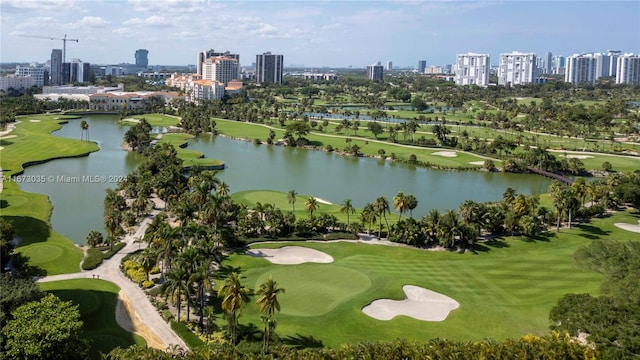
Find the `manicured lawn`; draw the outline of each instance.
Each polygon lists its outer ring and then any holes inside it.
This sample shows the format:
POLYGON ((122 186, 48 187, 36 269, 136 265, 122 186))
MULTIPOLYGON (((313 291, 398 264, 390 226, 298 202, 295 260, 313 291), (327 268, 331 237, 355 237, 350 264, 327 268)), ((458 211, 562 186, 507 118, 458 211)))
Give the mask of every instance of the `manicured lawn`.
POLYGON ((83 329, 85 337, 92 341, 92 358, 99 359, 99 352, 106 353, 117 347, 124 348, 136 344, 145 346, 146 342, 142 337, 124 330, 117 324, 115 312, 118 297, 119 287, 112 283, 103 280, 85 279, 76 279, 52 282, 41 283, 40 287, 44 290, 52 293, 65 301, 71 301, 79 306, 81 318, 84 323, 83 329))
MULTIPOLYGON (((245 278, 244 283, 253 290, 270 275, 287 291, 279 297, 283 311, 277 315, 277 334, 286 339, 299 339, 309 337, 322 341, 324 345, 331 346, 360 341, 392 340, 398 337, 415 340, 422 340, 436 337, 460 340, 501 339, 529 334, 543 334, 549 331, 548 312, 562 295, 568 292, 597 294, 602 278, 596 273, 577 267, 572 256, 576 249, 603 238, 627 240, 637 235, 614 227, 615 222, 635 223, 638 217, 624 212, 570 229, 562 229, 560 233, 552 232, 535 241, 517 237, 498 238, 478 246, 478 254, 428 251, 416 249, 349 243, 305 243, 301 245, 322 251, 332 256, 336 262, 328 264, 274 265, 264 259, 249 257, 239 252, 231 255, 222 263, 222 272, 238 267, 245 278), (452 297, 460 303, 460 309, 454 310, 444 322, 425 322, 402 316, 386 321, 375 320, 362 313, 361 308, 378 298, 404 299, 401 287, 406 284, 421 286, 452 297)), ((261 328, 261 322, 253 299, 247 305, 240 320, 244 324, 252 323, 261 328)), ((252 244, 254 248, 271 248, 302 243, 265 244, 252 244)))
MULTIPOLYGON (((251 208, 255 207, 256 203, 267 204, 274 205, 275 208, 279 208, 284 212, 292 211, 293 207, 288 201, 287 193, 268 190, 251 190, 234 193, 231 198, 238 203, 246 205, 251 208)), ((318 209, 314 212, 314 216, 324 213, 334 214, 342 223, 347 221, 346 215, 340 212, 341 204, 325 204, 318 201, 318 209)), ((309 218, 309 213, 305 208, 305 204, 311 195, 299 194, 296 196, 295 209, 295 213, 296 217, 309 218)), ((358 219, 361 209, 356 209, 356 212, 350 215, 350 222, 354 222, 358 219)), ((388 215, 390 223, 394 215, 388 215)))
POLYGON ((155 126, 160 126, 164 127, 173 126, 177 126, 179 122, 178 118, 162 114, 153 113, 155 114, 150 114, 138 115, 132 116, 132 118, 139 119, 145 118, 150 125, 155 126))
MULTIPOLYGON (((79 265, 83 252, 69 240, 52 230, 49 223, 51 205, 46 195, 23 192, 15 181, 4 182, 4 191, 0 196, 2 200, 0 215, 14 225, 21 241, 16 251, 30 258, 29 264, 39 268, 49 275, 80 271, 79 265)), ((6 138, 0 142, 4 148, 0 153, 0 164, 6 177, 21 171, 24 163, 31 161, 44 161, 58 157, 78 156, 99 149, 95 143, 52 136, 49 133, 60 128, 58 116, 50 115, 30 115, 19 118, 20 123, 11 134, 16 137, 6 138)))
POLYGON ((173 145, 177 152, 179 158, 183 160, 183 165, 188 166, 199 165, 203 166, 210 165, 224 165, 223 161, 216 159, 204 158, 202 152, 191 150, 187 147, 183 148, 179 147, 187 142, 194 137, 193 136, 185 133, 172 133, 168 134, 164 134, 159 143, 167 143, 173 145))
MULTIPOLYGON (((418 160, 439 166, 455 168, 459 167, 474 168, 469 162, 481 161, 485 159, 472 154, 456 151, 456 157, 447 157, 431 154, 441 151, 451 151, 446 149, 412 147, 392 144, 384 142, 385 138, 380 135, 380 140, 375 140, 364 127, 358 133, 364 137, 371 136, 371 138, 364 138, 347 135, 335 134, 330 130, 325 133, 313 132, 306 136, 313 144, 323 148, 330 144, 335 150, 343 150, 347 144, 345 138, 351 138, 350 146, 357 144, 360 148, 360 152, 369 156, 378 156, 379 149, 384 149, 387 157, 394 153, 398 159, 409 159, 410 155, 415 154, 418 160)), ((258 138, 265 142, 269 132, 269 126, 219 119, 215 119, 217 124, 216 129, 223 134, 232 137, 246 139, 258 138)), ((276 138, 284 137, 284 130, 274 127, 272 128, 276 133, 276 138)))

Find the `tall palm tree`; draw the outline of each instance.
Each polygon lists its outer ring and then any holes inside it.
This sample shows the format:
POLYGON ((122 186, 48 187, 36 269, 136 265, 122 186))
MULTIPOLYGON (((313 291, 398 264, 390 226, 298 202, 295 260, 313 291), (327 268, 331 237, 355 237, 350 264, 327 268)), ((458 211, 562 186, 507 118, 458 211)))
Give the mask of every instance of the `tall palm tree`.
POLYGON ((340 209, 341 213, 346 213, 347 217, 347 231, 349 231, 350 227, 350 222, 349 218, 351 214, 355 213, 355 209, 352 204, 350 199, 345 199, 342 204, 341 208, 340 209))
POLYGON ((216 193, 218 196, 225 197, 229 195, 229 185, 226 183, 222 181, 222 183, 221 181, 217 187, 216 192, 216 193))
POLYGON ((287 194, 288 203, 291 204, 292 204, 293 212, 294 214, 295 212, 295 205, 297 194, 298 193, 294 190, 290 190, 287 194))
POLYGON ((104 217, 104 224, 107 231, 107 243, 109 243, 111 249, 113 248, 113 244, 122 231, 121 223, 123 219, 123 215, 122 212, 116 209, 111 209, 106 211, 104 217))
POLYGON ((187 292, 187 271, 184 266, 176 265, 171 268, 170 270, 165 273, 166 278, 161 287, 161 292, 168 298, 175 298, 177 310, 177 321, 180 322, 181 302, 183 293, 187 292))
POLYGON ((285 289, 278 287, 277 283, 273 279, 271 275, 265 282, 261 284, 256 292, 256 294, 260 296, 255 303, 260 306, 259 310, 265 326, 264 335, 263 352, 267 351, 270 337, 270 331, 272 323, 273 323, 272 318, 275 312, 280 312, 280 304, 277 297, 279 293, 284 293, 285 289))
POLYGON ((140 265, 145 272, 146 276, 146 280, 149 280, 149 274, 157 262, 158 255, 153 248, 145 248, 140 254, 139 261, 140 265))
POLYGON ((311 217, 313 217, 313 212, 317 210, 319 208, 319 204, 314 196, 310 196, 305 203, 305 207, 308 212, 309 212, 311 217))
POLYGON ((227 276, 218 291, 218 296, 222 296, 223 298, 221 306, 224 311, 228 313, 230 326, 231 340, 234 345, 236 344, 237 336, 237 323, 240 311, 244 305, 249 299, 250 290, 241 284, 241 278, 240 274, 233 272, 227 276))
POLYGON ((376 212, 378 216, 379 223, 379 227, 378 238, 382 237, 381 236, 382 224, 382 219, 384 218, 387 223, 387 227, 388 227, 388 223, 386 218, 386 214, 390 211, 389 203, 387 199, 383 196, 379 196, 374 202, 373 205, 376 212))
POLYGON ((89 124, 84 120, 82 120, 80 124, 81 130, 81 142, 85 137, 87 142, 89 140, 88 133, 89 124))
POLYGON ((412 212, 417 206, 418 205, 418 201, 416 197, 415 196, 410 194, 405 197, 405 202, 408 210, 409 210, 411 219, 413 217, 412 212))
POLYGON ((400 220, 402 216, 403 213, 407 210, 406 197, 402 191, 401 191, 397 193, 397 195, 393 197, 393 206, 395 210, 399 212, 399 216, 398 220, 400 220))

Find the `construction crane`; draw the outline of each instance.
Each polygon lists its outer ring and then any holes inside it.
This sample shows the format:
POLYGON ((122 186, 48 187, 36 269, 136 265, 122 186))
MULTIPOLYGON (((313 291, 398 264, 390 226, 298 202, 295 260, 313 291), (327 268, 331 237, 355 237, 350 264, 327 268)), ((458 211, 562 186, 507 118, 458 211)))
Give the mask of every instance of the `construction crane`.
POLYGON ((78 42, 80 41, 77 39, 73 39, 67 38, 67 37, 66 33, 63 38, 59 38, 42 36, 23 35, 19 35, 19 36, 24 37, 36 38, 54 40, 61 40, 63 41, 63 45, 62 62, 65 63, 66 61, 66 45, 67 41, 78 42))

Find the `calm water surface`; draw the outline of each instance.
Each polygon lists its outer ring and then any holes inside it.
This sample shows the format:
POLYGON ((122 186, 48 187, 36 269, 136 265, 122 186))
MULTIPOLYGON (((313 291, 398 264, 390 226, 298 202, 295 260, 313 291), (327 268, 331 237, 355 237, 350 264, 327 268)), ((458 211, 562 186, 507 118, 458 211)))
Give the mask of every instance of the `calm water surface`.
MULTIPOLYGON (((469 171, 465 172, 432 170, 367 158, 343 157, 332 153, 277 146, 256 145, 252 143, 205 135, 191 142, 189 147, 194 150, 203 151, 207 157, 225 160, 227 168, 219 173, 219 177, 229 184, 232 192, 247 190, 266 189, 282 191, 296 190, 300 194, 311 194, 335 203, 341 203, 344 199, 351 198, 354 206, 360 207, 380 196, 386 196, 389 202, 398 191, 417 196, 419 203, 413 214, 420 217, 433 208, 444 210, 450 208, 456 209, 464 200, 487 201, 500 199, 505 189, 510 186, 520 193, 533 194, 544 192, 550 183, 548 179, 532 175, 493 173, 469 171)), ((100 144, 100 150, 87 157, 57 160, 27 168, 24 174, 33 175, 80 177, 85 176, 110 178, 114 181, 132 171, 143 160, 140 155, 123 151, 120 147, 124 134, 129 127, 119 125, 114 116, 92 116, 83 117, 89 124, 90 138, 100 144)), ((75 183, 56 181, 42 184, 22 184, 23 190, 48 194, 54 207, 51 220, 53 229, 80 244, 84 243, 87 233, 94 229, 102 230, 102 209, 106 187, 115 188, 115 182, 94 182, 82 181, 75 183)), ((80 138, 80 120, 70 120, 54 136, 80 138)))

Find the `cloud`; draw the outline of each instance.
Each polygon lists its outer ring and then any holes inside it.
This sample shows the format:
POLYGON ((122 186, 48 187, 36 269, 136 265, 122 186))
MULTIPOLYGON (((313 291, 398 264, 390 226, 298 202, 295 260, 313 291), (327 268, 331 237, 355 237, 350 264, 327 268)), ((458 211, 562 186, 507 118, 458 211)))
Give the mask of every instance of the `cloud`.
POLYGON ((67 11, 75 7, 77 0, 6 0, 2 0, 0 3, 3 11, 28 11, 45 12, 56 11, 54 12, 63 11, 67 11))
POLYGON ((133 32, 131 29, 124 27, 122 28, 118 28, 113 30, 112 32, 119 35, 123 35, 124 36, 133 34, 133 32))
POLYGON ((107 20, 101 17, 89 16, 85 16, 84 18, 74 25, 74 26, 81 27, 85 27, 98 28, 105 27, 111 23, 107 20))
POLYGON ((145 13, 169 13, 173 14, 178 13, 193 13, 202 12, 206 10, 225 8, 225 5, 218 2, 213 2, 210 0, 129 0, 128 3, 132 6, 134 11, 145 13))
POLYGON ((133 26, 142 26, 161 27, 170 26, 172 25, 168 19, 163 16, 153 15, 144 19, 137 17, 124 21, 122 25, 133 26))

